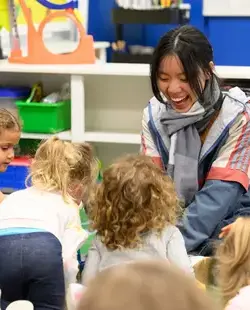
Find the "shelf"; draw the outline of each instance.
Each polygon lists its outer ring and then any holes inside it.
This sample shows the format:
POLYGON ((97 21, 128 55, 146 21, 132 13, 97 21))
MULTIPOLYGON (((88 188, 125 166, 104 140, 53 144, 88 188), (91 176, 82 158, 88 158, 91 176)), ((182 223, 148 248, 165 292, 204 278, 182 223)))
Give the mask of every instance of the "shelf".
POLYGON ((118 133, 98 132, 86 132, 84 135, 84 140, 87 142, 93 142, 108 143, 127 144, 135 144, 139 145, 141 141, 141 139, 140 134, 118 133))
MULTIPOLYGON (((140 139, 141 139, 139 134, 121 133, 96 132, 86 132, 84 135, 84 141, 89 142, 111 143, 128 144, 140 144, 140 139)), ((71 140, 71 132, 69 131, 65 131, 56 134, 52 134, 32 133, 22 133, 21 136, 22 139, 36 139, 40 140, 47 139, 53 135, 58 137, 63 140, 71 140)))
POLYGON ((52 136, 56 136, 63 140, 71 140, 71 132, 69 131, 63 131, 65 132, 60 132, 55 134, 51 134, 35 133, 28 133, 22 132, 21 137, 23 139, 36 139, 40 140, 47 139, 52 136))
POLYGON ((190 8, 183 9, 175 8, 153 9, 141 10, 133 9, 117 8, 112 9, 112 17, 113 23, 120 24, 185 24, 189 22, 190 16, 190 8))
MULTIPOLYGON (((35 65, 15 64, 11 64, 6 60, 0 60, 0 72, 17 73, 25 73, 48 74, 53 74, 76 75, 96 75, 131 76, 143 76, 148 77, 150 72, 149 64, 139 64, 111 63, 102 64, 84 65, 35 65)), ((216 66, 215 69, 219 77, 223 79, 250 79, 250 66, 216 66)))
POLYGON ((149 76, 149 66, 145 64, 120 64, 108 63, 102 64, 98 63, 94 64, 66 65, 44 65, 12 64, 5 60, 0 60, 0 72, 17 73, 55 74, 72 75, 104 75, 140 76, 149 76))

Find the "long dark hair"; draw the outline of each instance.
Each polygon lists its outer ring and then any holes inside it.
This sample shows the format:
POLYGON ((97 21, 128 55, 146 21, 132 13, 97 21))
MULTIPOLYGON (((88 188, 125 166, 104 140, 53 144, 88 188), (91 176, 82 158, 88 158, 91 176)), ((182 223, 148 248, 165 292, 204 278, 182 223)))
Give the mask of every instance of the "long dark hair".
MULTIPOLYGON (((212 70, 210 64, 213 60, 213 50, 211 44, 203 33, 194 27, 187 25, 185 25, 169 31, 161 38, 153 54, 151 65, 151 85, 154 96, 161 102, 164 102, 158 87, 159 69, 160 64, 163 58, 169 55, 177 55, 183 66, 186 78, 191 88, 196 94, 199 100, 203 102, 203 91, 199 77, 201 71, 212 78, 218 79, 212 70)), ((213 83, 211 83, 212 88, 213 83)))

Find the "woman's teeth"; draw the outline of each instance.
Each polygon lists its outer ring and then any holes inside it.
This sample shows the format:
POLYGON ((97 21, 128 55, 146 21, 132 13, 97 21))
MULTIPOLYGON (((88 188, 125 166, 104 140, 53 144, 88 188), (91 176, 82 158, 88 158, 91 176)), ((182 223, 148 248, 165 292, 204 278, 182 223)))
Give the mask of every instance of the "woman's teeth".
POLYGON ((184 98, 185 100, 187 96, 183 96, 185 97, 177 98, 171 98, 172 101, 178 103, 184 100, 184 98))

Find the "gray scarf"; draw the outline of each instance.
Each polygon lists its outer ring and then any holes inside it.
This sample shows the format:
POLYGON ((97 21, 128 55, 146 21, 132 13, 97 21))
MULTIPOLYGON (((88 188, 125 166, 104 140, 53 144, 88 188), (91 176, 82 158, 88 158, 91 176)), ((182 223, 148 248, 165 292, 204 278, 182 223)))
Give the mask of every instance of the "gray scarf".
POLYGON ((217 110, 219 110, 223 101, 223 97, 218 84, 215 78, 208 80, 204 92, 204 102, 197 101, 187 113, 177 113, 170 105, 166 105, 166 110, 162 116, 161 120, 162 124, 166 125, 166 130, 170 138, 169 163, 168 161, 167 173, 174 181, 177 193, 179 197, 183 201, 186 206, 193 200, 194 196, 198 190, 198 161, 201 148, 201 142, 199 133, 202 133, 209 123, 211 118, 217 110), (213 86, 213 92, 211 92, 211 86, 213 86))

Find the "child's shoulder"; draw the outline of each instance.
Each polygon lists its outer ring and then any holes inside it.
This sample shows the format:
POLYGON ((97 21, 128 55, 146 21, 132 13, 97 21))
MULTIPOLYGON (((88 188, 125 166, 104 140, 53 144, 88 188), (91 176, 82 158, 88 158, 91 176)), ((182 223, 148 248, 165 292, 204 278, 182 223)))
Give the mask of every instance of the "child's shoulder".
POLYGON ((34 204, 38 206, 51 207, 51 205, 54 209, 58 208, 68 210, 71 205, 65 202, 63 198, 59 193, 55 193, 42 190, 39 189, 32 186, 25 189, 14 192, 9 195, 5 198, 6 203, 12 203, 16 201, 20 203, 30 204, 34 204))
POLYGON ((11 194, 6 195, 4 201, 2 202, 6 202, 10 201, 17 200, 21 199, 21 197, 25 197, 28 191, 27 187, 26 189, 19 190, 11 193, 11 194))
POLYGON ((179 229, 175 226, 171 224, 167 224, 164 229, 163 232, 164 236, 171 238, 176 235, 177 235, 181 234, 179 229))

